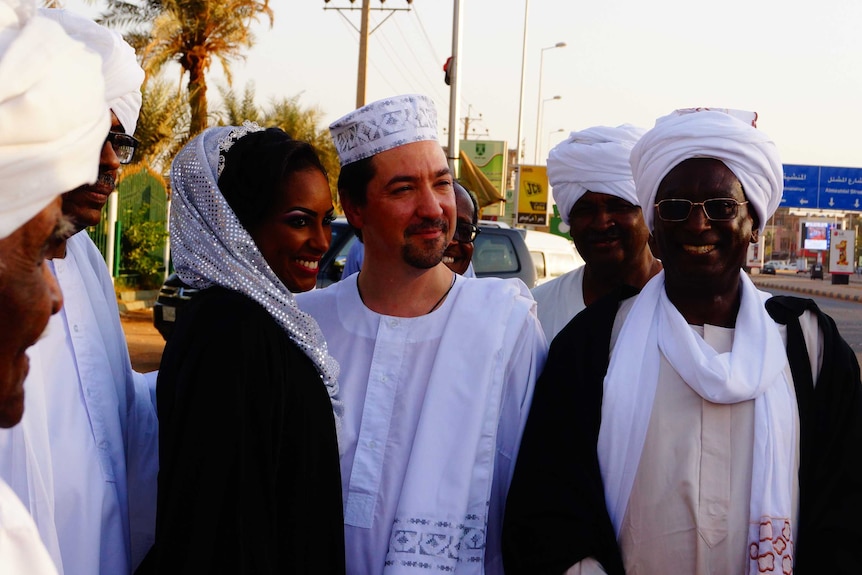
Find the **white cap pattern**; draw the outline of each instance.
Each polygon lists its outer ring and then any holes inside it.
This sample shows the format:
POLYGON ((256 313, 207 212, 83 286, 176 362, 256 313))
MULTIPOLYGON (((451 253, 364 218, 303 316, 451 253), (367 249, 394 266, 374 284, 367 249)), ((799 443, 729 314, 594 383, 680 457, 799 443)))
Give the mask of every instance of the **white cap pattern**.
POLYGON ((376 101, 354 111, 331 124, 329 128, 342 166, 370 157, 384 151, 410 143, 429 140, 437 142, 437 113, 434 103, 429 97, 418 94, 407 94, 376 101))

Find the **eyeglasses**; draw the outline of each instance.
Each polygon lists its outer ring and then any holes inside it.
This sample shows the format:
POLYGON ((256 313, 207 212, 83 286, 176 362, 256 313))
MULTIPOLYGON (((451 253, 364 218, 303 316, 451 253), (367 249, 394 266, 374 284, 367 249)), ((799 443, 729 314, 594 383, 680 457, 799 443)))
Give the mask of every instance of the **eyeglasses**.
POLYGON ((132 136, 123 133, 115 132, 109 132, 105 142, 110 143, 121 164, 129 164, 133 160, 136 149, 140 142, 132 136))
POLYGON ((746 201, 740 202, 732 198, 715 198, 696 203, 686 199, 668 199, 662 200, 655 204, 658 216, 662 220, 672 222, 680 222, 688 219, 694 206, 701 206, 707 218, 712 221, 728 221, 734 219, 737 215, 739 206, 750 202, 746 201))
POLYGON ((462 243, 472 243, 480 232, 481 231, 479 227, 471 223, 460 222, 456 224, 455 232, 453 240, 462 243))

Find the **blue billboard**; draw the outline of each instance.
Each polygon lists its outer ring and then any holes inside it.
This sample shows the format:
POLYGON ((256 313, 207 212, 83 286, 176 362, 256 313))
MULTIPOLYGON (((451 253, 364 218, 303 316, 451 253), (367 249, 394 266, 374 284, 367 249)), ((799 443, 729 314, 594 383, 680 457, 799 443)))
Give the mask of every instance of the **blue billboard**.
POLYGON ((862 168, 845 168, 784 164, 784 192, 780 206, 788 208, 827 209, 849 211, 862 211, 862 168))

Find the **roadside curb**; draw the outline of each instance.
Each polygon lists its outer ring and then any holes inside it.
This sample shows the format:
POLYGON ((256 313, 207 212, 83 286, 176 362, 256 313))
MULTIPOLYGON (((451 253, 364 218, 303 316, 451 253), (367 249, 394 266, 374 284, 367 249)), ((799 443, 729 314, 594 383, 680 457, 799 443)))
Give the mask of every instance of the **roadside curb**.
POLYGON ((848 301, 858 302, 862 302, 862 293, 854 294, 841 292, 824 288, 815 288, 787 283, 762 282, 754 280, 756 285, 760 288, 768 290, 770 288, 778 290, 791 291, 821 297, 826 297, 848 301))
POLYGON ((121 313, 134 312, 153 308, 159 293, 158 290, 116 290, 118 308, 121 313))

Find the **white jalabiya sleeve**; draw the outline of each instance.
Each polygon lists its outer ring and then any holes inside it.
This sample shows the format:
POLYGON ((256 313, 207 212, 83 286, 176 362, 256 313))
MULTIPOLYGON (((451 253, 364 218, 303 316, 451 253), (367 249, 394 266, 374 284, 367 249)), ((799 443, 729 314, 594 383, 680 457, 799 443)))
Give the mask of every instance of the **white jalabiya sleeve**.
POLYGON ((546 338, 549 343, 569 322, 576 315, 585 308, 583 293, 583 285, 584 265, 550 281, 533 288, 532 294, 537 303, 537 314, 546 338))
POLYGON ((39 533, 32 519, 13 491, 0 479, 0 573, 9 574, 50 575, 56 575, 57 571, 45 547, 39 537, 39 533))

